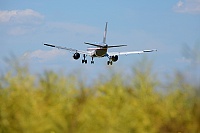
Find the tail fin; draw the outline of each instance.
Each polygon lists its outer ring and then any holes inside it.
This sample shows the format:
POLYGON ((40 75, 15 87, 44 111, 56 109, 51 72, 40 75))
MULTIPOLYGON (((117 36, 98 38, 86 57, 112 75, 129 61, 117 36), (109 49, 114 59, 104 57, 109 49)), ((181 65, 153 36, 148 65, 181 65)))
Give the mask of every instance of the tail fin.
POLYGON ((103 44, 106 44, 106 40, 107 28, 107 23, 109 22, 106 22, 105 30, 104 33, 103 40, 103 44))

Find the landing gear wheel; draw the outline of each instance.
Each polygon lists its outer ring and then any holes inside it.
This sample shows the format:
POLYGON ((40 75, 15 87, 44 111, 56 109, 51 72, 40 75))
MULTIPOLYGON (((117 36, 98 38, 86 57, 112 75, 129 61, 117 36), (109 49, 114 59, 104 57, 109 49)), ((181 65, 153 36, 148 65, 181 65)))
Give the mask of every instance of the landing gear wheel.
POLYGON ((87 64, 87 60, 82 60, 82 64, 83 63, 87 64))
POLYGON ((92 56, 91 64, 94 64, 93 58, 92 56))
POLYGON ((112 61, 107 61, 107 65, 112 65, 112 61))

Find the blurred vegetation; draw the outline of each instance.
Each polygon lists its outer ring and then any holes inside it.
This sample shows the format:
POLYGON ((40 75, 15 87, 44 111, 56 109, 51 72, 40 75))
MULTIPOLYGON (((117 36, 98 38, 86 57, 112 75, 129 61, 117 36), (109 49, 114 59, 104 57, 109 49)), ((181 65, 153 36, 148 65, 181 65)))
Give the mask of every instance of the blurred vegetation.
POLYGON ((137 63, 137 65, 132 68, 132 76, 127 78, 123 78, 122 74, 113 72, 109 78, 101 82, 102 77, 99 77, 99 80, 90 87, 81 82, 73 75, 65 75, 51 71, 47 71, 40 75, 32 75, 29 71, 27 66, 15 62, 11 71, 1 75, 0 86, 0 133, 69 133, 86 133, 90 132, 103 133, 160 133, 183 132, 200 133, 200 95, 198 87, 187 81, 185 76, 180 72, 175 72, 172 79, 168 79, 169 85, 164 89, 168 90, 164 93, 155 90, 157 88, 162 87, 162 82, 158 80, 156 73, 153 73, 152 68, 153 67, 152 62, 147 59, 145 59, 137 63), (130 84, 126 84, 128 81, 130 84))

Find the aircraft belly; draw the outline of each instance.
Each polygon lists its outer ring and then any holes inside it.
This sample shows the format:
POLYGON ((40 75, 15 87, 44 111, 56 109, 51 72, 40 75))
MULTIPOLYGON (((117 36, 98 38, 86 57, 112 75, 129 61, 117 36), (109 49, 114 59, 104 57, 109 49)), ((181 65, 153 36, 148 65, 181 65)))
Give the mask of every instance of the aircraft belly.
POLYGON ((99 49, 95 51, 95 55, 98 57, 103 57, 105 55, 107 51, 104 49, 99 49))

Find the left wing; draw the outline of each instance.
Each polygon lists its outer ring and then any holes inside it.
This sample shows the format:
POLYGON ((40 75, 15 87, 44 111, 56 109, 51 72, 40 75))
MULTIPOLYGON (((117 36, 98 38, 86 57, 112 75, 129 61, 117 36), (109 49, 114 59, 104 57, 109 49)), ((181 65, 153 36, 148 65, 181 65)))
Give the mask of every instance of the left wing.
POLYGON ((121 55, 135 54, 139 54, 151 52, 158 51, 155 49, 150 50, 137 51, 123 52, 108 52, 108 56, 121 55))
POLYGON ((72 52, 77 52, 81 54, 85 54, 91 56, 91 52, 89 51, 84 51, 75 49, 69 48, 58 46, 51 44, 49 44, 45 43, 44 45, 56 48, 61 49, 62 49, 72 52))

